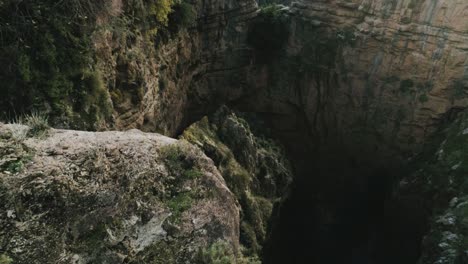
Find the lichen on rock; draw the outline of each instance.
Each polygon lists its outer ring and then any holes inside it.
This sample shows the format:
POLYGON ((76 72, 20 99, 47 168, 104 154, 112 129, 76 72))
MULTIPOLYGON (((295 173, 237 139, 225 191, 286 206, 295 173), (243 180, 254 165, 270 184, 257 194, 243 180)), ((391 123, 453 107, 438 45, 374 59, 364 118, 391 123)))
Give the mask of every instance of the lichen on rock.
MULTIPOLYGON (((10 171, 8 166, 0 171, 0 206, 2 213, 0 217, 0 251, 6 253, 5 262, 11 258, 15 263, 182 263, 193 261, 199 249, 208 247, 217 240, 225 241, 232 252, 238 252, 239 213, 235 198, 226 185, 224 180, 212 162, 202 152, 192 145, 156 134, 148 134, 135 130, 124 132, 104 132, 100 133, 60 130, 50 130, 47 138, 27 138, 21 143, 31 156, 22 166, 21 170, 10 171)), ((22 160, 22 151, 10 151, 8 155, 2 155, 0 159, 3 165, 7 160, 22 160)), ((1 149, 15 149, 15 142, 2 136, 1 149)), ((1 124, 2 135, 18 126, 1 124)))

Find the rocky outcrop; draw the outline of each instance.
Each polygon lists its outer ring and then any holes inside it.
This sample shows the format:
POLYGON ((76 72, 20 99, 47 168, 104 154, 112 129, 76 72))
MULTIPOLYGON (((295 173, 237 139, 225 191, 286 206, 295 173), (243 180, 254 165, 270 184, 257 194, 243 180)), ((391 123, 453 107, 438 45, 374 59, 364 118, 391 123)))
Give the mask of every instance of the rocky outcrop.
POLYGON ((254 129, 250 128, 249 123, 244 118, 224 107, 213 114, 192 125, 184 131, 182 137, 195 145, 199 146, 214 162, 226 181, 228 187, 234 194, 241 208, 240 227, 240 239, 244 255, 250 256, 254 259, 262 257, 263 249, 267 241, 271 236, 272 229, 278 219, 278 209, 289 193, 293 175, 292 169, 282 147, 276 142, 266 137, 254 129))
POLYGON ((2 261, 17 263, 193 263, 214 261, 218 258, 235 260, 239 247, 239 210, 235 198, 211 160, 198 149, 186 143, 155 134, 147 134, 139 131, 98 133, 62 130, 50 130, 44 138, 25 137, 28 127, 19 125, 6 125, 0 124, 0 249, 2 261))

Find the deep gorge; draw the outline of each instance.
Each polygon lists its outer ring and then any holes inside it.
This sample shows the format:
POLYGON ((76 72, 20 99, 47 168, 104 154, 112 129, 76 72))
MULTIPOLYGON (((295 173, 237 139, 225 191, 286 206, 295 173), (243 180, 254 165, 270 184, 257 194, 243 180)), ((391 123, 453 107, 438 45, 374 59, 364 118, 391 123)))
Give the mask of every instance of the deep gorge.
POLYGON ((462 1, 435 0, 303 0, 299 1, 205 0, 108 0, 96 3, 80 0, 55 3, 45 0, 33 2, 0 0, 0 61, 5 67, 0 76, 0 264, 25 263, 160 263, 255 264, 259 263, 468 264, 468 178, 468 120, 465 108, 468 104, 468 5, 462 1))
POLYGON ((270 235, 263 250, 263 263, 417 263, 420 256, 421 245, 424 234, 428 231, 431 211, 429 204, 423 197, 407 196, 398 191, 400 181, 412 173, 409 164, 400 158, 383 153, 376 152, 364 153, 365 148, 351 149, 333 140, 324 141, 318 137, 311 137, 301 129, 296 129, 286 132, 281 130, 275 131, 269 124, 280 126, 282 120, 268 115, 261 122, 258 114, 245 114, 255 117, 249 119, 261 124, 263 129, 267 126, 271 137, 277 137, 285 147, 288 159, 292 161, 294 176, 290 191, 284 202, 275 208, 274 217, 270 224, 270 235))

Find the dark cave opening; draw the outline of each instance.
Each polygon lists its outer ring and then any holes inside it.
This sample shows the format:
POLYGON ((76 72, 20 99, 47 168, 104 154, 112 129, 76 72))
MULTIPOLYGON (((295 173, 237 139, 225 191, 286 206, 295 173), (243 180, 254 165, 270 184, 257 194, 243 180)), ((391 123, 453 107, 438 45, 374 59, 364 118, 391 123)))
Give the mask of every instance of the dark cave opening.
POLYGON ((296 178, 290 196, 277 210, 279 216, 272 225, 271 236, 264 249, 264 264, 287 263, 303 263, 332 264, 336 263, 377 264, 416 264, 419 257, 421 240, 426 229, 427 213, 419 199, 402 199, 394 194, 398 180, 403 172, 400 168, 386 167, 380 163, 370 163, 356 159, 356 155, 346 155, 336 150, 326 154, 314 155, 313 161, 296 163, 296 178))

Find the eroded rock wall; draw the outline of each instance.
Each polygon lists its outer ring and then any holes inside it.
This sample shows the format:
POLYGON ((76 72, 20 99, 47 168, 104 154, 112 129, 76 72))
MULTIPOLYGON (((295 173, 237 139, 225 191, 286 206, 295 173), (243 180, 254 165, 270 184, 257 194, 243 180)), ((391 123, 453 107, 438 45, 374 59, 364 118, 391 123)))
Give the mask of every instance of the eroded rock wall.
POLYGON ((249 20, 256 15, 257 5, 254 0, 230 1, 195 1, 190 3, 195 19, 192 24, 167 41, 153 46, 154 43, 145 43, 141 37, 137 37, 133 43, 116 41, 114 34, 110 29, 96 34, 95 41, 100 66, 107 75, 106 80, 114 105, 114 120, 109 125, 119 129, 125 129, 138 127, 148 131, 158 131, 168 135, 174 135, 181 132, 186 127, 203 116, 216 110, 223 102, 234 99, 245 93, 246 86, 243 85, 247 70, 246 66, 250 64, 250 58, 245 39, 249 20))
POLYGON ((278 129, 286 129, 301 123, 306 123, 308 128, 315 137, 322 139, 330 136, 333 141, 344 139, 345 143, 357 145, 371 144, 373 148, 385 148, 385 144, 405 149, 411 149, 426 138, 450 112, 463 108, 467 105, 466 91, 468 83, 467 67, 467 50, 468 36, 467 3, 463 1, 383 1, 297 1, 292 3, 290 8, 285 8, 282 13, 290 18, 288 43, 284 48, 284 53, 278 53, 268 65, 256 65, 257 74, 265 76, 266 81, 252 85, 262 87, 247 105, 246 109, 286 116, 286 122, 278 129), (297 116, 302 115, 297 122, 293 122, 291 116, 297 116))

